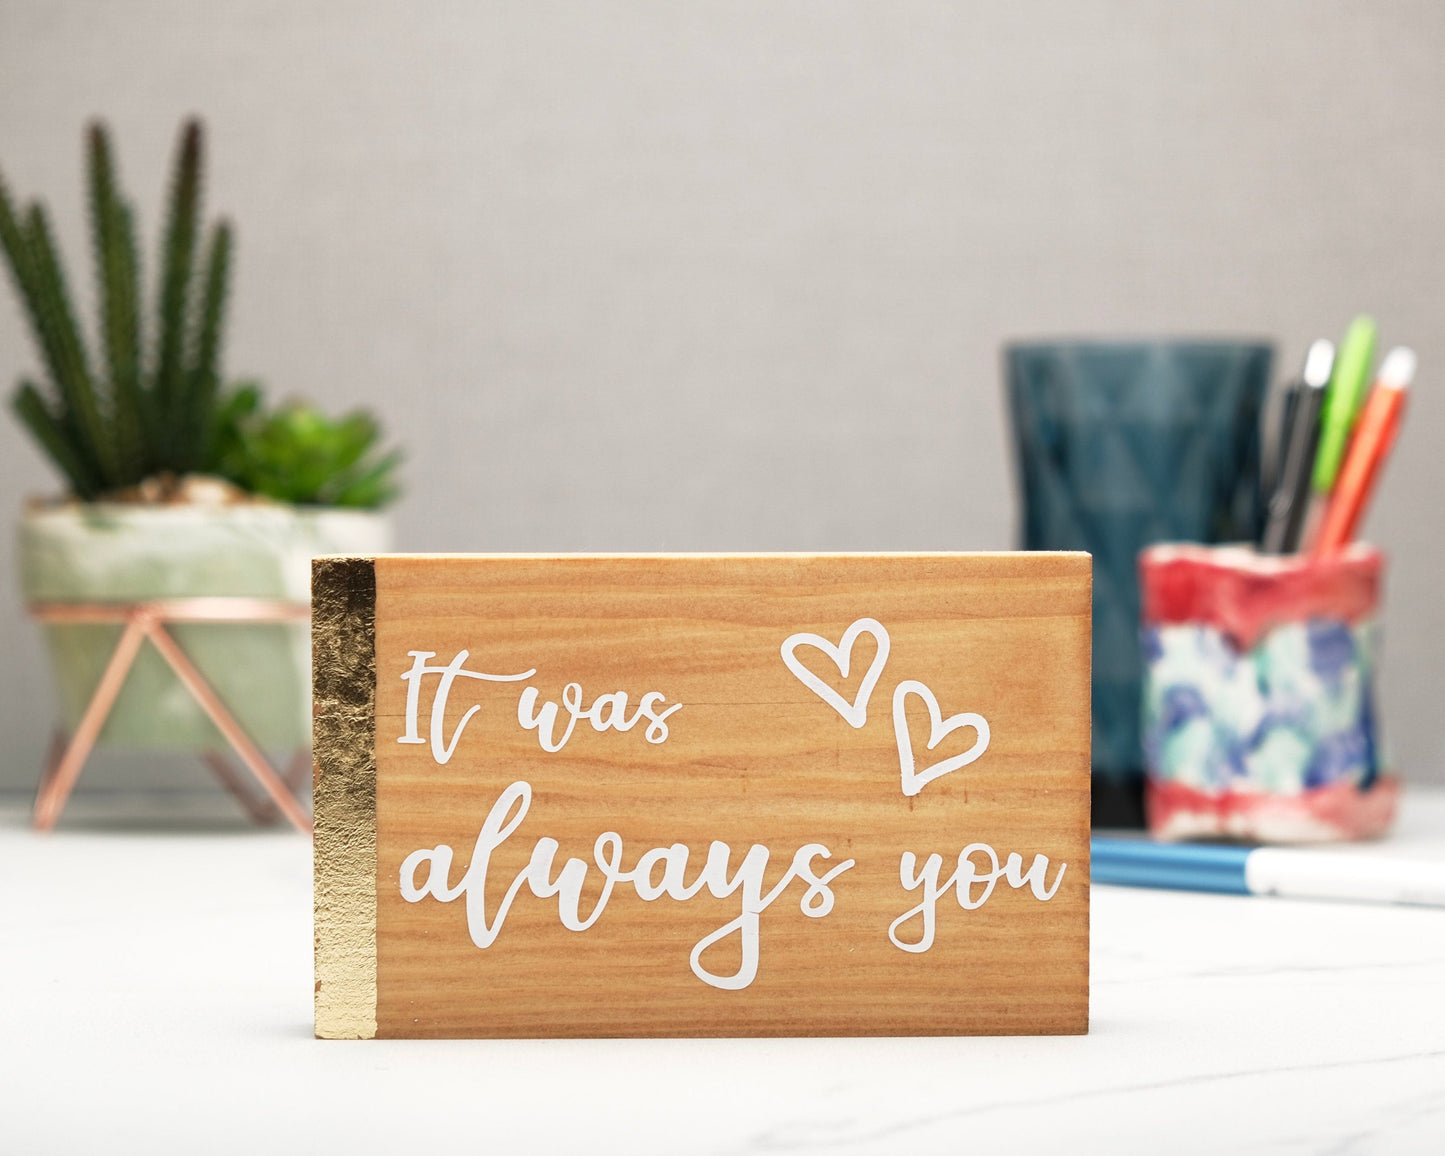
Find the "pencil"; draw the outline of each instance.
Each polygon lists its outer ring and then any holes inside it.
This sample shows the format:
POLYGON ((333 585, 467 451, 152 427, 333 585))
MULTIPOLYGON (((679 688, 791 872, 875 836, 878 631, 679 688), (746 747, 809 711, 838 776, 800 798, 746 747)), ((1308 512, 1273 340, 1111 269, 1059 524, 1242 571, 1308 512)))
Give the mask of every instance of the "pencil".
POLYGON ((1352 539, 1398 433, 1409 388, 1415 373, 1417 356, 1407 348, 1397 347, 1388 354, 1358 421, 1327 510, 1326 517, 1313 551, 1315 557, 1325 557, 1338 552, 1352 539))

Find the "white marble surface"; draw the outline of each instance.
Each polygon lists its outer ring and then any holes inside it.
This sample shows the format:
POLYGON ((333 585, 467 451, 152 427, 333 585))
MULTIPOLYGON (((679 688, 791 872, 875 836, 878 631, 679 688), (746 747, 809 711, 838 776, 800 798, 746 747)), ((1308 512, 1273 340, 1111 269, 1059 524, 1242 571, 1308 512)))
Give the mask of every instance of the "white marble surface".
MULTIPOLYGON (((129 820, 105 798, 79 799, 53 836, 31 834, 18 804, 0 815, 0 1152, 418 1152, 423 1151, 576 1153, 967 1152, 1376 1154, 1445 1152, 1445 912, 1097 888, 1093 900, 1092 1033, 1076 1038, 725 1041, 317 1042, 310 1037, 310 845, 293 835, 201 821, 193 804, 161 822, 162 801, 150 800, 149 818, 129 820)), ((1389 853, 1445 859, 1445 795, 1412 796, 1389 853)))

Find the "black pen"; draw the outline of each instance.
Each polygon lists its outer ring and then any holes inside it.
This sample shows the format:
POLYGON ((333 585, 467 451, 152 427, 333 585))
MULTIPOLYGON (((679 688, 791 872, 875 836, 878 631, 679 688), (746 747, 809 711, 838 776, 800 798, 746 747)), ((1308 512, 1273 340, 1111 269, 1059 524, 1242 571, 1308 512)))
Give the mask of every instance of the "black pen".
POLYGON ((1267 512, 1267 519, 1260 550, 1270 555, 1297 552, 1309 503, 1310 481, 1320 429, 1320 416, 1333 365, 1335 351, 1332 342, 1321 339, 1311 344, 1294 403, 1290 408, 1289 425, 1284 442, 1284 452, 1267 512))
MULTIPOLYGON (((1281 478, 1293 424, 1295 408, 1304 386, 1302 380, 1296 379, 1284 386, 1278 405, 1279 414, 1268 474, 1265 478, 1266 493, 1272 495, 1275 491, 1281 478)), ((1262 541, 1264 528, 1262 523, 1260 533, 1262 541)))

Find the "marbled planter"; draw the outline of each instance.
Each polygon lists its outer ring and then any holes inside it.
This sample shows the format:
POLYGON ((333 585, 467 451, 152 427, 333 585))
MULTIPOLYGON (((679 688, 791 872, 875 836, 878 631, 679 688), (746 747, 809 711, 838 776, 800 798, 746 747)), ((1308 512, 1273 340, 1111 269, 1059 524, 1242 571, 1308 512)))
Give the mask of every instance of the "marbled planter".
MULTIPOLYGON (((390 524, 387 516, 372 512, 264 504, 155 506, 99 503, 30 508, 21 519, 19 551, 23 593, 28 602, 131 602, 164 597, 242 596, 305 602, 309 597, 309 562, 314 555, 336 553, 373 554, 390 548, 390 524)), ((190 624, 168 628, 252 738, 264 748, 285 749, 309 744, 309 633, 305 625, 190 624)), ((221 736, 158 654, 148 644, 142 648, 99 738, 102 745, 144 749, 204 749, 224 746, 221 736)), ((119 638, 120 626, 54 625, 45 627, 58 686, 63 725, 72 733, 119 638)))

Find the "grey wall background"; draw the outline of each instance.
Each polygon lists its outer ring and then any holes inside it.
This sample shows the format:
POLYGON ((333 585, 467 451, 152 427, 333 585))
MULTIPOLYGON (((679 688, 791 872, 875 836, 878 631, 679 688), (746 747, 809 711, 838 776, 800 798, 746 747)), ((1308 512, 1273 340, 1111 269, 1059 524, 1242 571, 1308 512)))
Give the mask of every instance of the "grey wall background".
MULTIPOLYGON (((1401 765, 1413 779, 1445 782, 1437 693, 1445 624, 1440 596, 1445 368, 1445 9, 1434 3, 722 3, 163 3, 6 0, 0 7, 0 163, 15 192, 50 201, 72 266, 88 261, 81 176, 81 127, 97 112, 113 123, 125 182, 139 198, 152 262, 164 179, 179 118, 199 111, 211 127, 210 206, 237 220, 240 245, 227 367, 334 407, 371 406, 410 450, 399 545, 418 550, 1006 548, 1016 521, 998 370, 998 345, 1012 335, 1271 334, 1291 369, 1313 336, 1339 334, 1354 311, 1374 311, 1386 342, 1410 342, 1422 357, 1422 388, 1367 532, 1391 551, 1385 720, 1401 765)), ((14 574, 14 523, 22 496, 59 485, 9 416, 0 425, 0 787, 31 788, 42 757, 53 699, 36 632, 21 616, 14 574)), ((81 786, 205 782, 199 771, 135 761, 94 765, 81 786)), ((34 364, 9 288, 0 294, 0 383, 34 364)))

